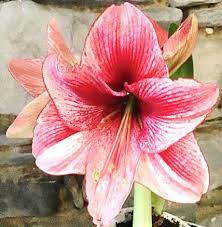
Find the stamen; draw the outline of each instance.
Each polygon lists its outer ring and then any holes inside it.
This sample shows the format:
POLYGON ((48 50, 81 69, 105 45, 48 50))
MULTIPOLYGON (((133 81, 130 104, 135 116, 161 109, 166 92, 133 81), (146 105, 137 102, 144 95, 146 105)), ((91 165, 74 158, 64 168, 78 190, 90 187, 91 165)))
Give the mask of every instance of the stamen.
POLYGON ((99 181, 100 177, 100 173, 98 169, 94 169, 92 173, 92 177, 94 182, 97 183, 99 181))
POLYGON ((129 99, 127 103, 123 117, 116 135, 109 157, 108 157, 103 169, 101 172, 100 177, 101 177, 106 173, 108 172, 114 176, 117 174, 114 174, 118 168, 120 163, 120 157, 123 153, 128 151, 130 139, 131 125, 133 110, 134 97, 129 95, 129 99))

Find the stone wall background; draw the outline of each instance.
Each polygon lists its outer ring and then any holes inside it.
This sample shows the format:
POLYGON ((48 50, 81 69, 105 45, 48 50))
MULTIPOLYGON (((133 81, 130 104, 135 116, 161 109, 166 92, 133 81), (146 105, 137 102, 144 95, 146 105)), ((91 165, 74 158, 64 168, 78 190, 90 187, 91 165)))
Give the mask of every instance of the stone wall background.
MULTIPOLYGON (((31 99, 25 91, 16 83, 7 70, 7 62, 13 58, 31 58, 45 55, 46 45, 46 30, 48 21, 52 18, 56 19, 70 47, 75 53, 80 55, 85 37, 90 26, 98 14, 110 3, 125 2, 116 0, 35 0, 37 1, 20 0, 16 1, 0 1, 0 121, 0 227, 41 226, 45 227, 58 226, 68 227, 73 226, 81 227, 92 226, 86 211, 81 190, 82 178, 51 177, 44 174, 36 168, 31 153, 31 140, 7 140, 4 134, 8 126, 26 103, 31 99)), ((194 53, 195 79, 207 82, 216 82, 222 89, 222 0, 132 0, 131 2, 138 5, 145 13, 153 18, 167 29, 171 22, 179 23, 191 13, 195 13, 198 17, 200 26, 199 41, 194 53)), ((198 141, 208 162, 211 173, 211 183, 209 191, 198 204, 190 205, 184 205, 168 203, 167 208, 171 212, 191 221, 207 226, 222 227, 222 119, 220 102, 218 107, 208 119, 206 123, 196 130, 198 141)), ((126 206, 132 205, 132 195, 127 201, 126 206)))

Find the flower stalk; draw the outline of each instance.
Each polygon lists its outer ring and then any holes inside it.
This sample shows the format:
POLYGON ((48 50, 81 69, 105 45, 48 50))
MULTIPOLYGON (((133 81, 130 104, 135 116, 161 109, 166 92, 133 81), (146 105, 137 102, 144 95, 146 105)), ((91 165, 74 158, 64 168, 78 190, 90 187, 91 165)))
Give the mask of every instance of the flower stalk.
POLYGON ((133 222, 133 227, 152 227, 152 212, 151 195, 151 191, 147 188, 142 185, 135 182, 134 187, 134 203, 133 222))

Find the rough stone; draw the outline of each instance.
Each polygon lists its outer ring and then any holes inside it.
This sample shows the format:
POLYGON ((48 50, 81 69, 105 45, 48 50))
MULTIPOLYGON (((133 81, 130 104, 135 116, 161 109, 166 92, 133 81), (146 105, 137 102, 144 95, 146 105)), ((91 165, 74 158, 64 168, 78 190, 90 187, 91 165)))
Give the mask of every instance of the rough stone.
MULTIPOLYGON (((222 189, 218 187, 218 189, 210 191, 202 197, 202 198, 199 203, 193 204, 180 204, 169 202, 166 203, 165 210, 170 213, 171 213, 187 221, 196 223, 201 225, 207 220, 211 220, 215 215, 220 214, 222 210, 222 206, 221 202, 222 198, 222 189)), ((208 227, 208 225, 204 225, 202 226, 207 226, 208 227)))
POLYGON ((71 211, 62 213, 61 214, 45 217, 25 217, 19 218, 21 217, 14 218, 10 218, 12 217, 0 219, 0 226, 15 227, 44 227, 87 227, 94 227, 95 225, 93 224, 91 219, 86 209, 81 210, 77 210, 73 209, 71 211))
POLYGON ((220 187, 216 189, 208 192, 209 193, 206 193, 198 204, 199 206, 204 207, 210 206, 211 207, 215 206, 220 205, 222 209, 222 187, 220 187))
POLYGON ((222 186, 222 167, 221 169, 222 163, 222 139, 221 141, 222 135, 222 121, 220 120, 218 121, 211 121, 205 124, 201 127, 197 129, 195 134, 199 145, 202 151, 209 166, 210 176, 210 186, 209 190, 211 190, 219 187, 222 186))
POLYGON ((84 205, 84 201, 83 196, 81 184, 82 184, 82 181, 79 183, 77 179, 77 176, 73 175, 67 175, 69 176, 64 176, 64 184, 65 186, 72 195, 72 199, 74 204, 76 208, 81 209, 82 209, 84 205))
POLYGON ((221 227, 222 225, 222 215, 220 214, 216 215, 212 216, 214 217, 207 218, 199 223, 201 224, 201 225, 209 227, 221 227))
POLYGON ((208 36, 206 35, 204 30, 204 32, 200 32, 199 37, 199 41, 198 39, 197 45, 193 53, 194 61, 194 78, 200 81, 205 82, 212 82, 217 84, 221 89, 222 87, 222 63, 221 59, 222 53, 222 32, 219 31, 214 33, 214 35, 208 36))
POLYGON ((22 153, 31 152, 31 140, 29 139, 10 139, 8 138, 4 135, 0 135, 0 152, 13 152, 22 153))
POLYGON ((0 114, 0 134, 5 134, 6 132, 6 131, 11 124, 14 120, 16 116, 14 115, 4 114, 0 114))
POLYGON ((150 4, 154 2, 154 0, 127 0, 129 1, 121 0, 34 0, 35 2, 45 4, 49 4, 66 5, 64 4, 87 7, 96 6, 107 6, 111 4, 127 2, 130 2, 135 4, 140 3, 146 3, 150 4))
POLYGON ((200 28, 201 27, 221 27, 222 25, 222 8, 220 7, 216 7, 214 8, 206 8, 194 10, 191 10, 190 13, 194 13, 197 16, 200 28))
POLYGON ((44 216, 52 214, 57 211, 58 202, 59 178, 53 177, 48 176, 39 171, 35 165, 31 164, 24 164, 28 160, 23 160, 23 165, 19 165, 15 166, 13 162, 0 166, 0 206, 0 218, 5 217, 28 216, 44 216))
POLYGON ((220 108, 215 108, 213 112, 212 113, 208 115, 206 119, 209 121, 218 120, 220 120, 222 115, 222 109, 220 108))
POLYGON ((9 152, 0 152, 0 165, 13 165, 17 166, 26 164, 30 164, 34 162, 34 159, 31 153, 25 153, 9 152))
POLYGON ((149 16, 155 20, 160 24, 166 29, 168 30, 169 25, 172 23, 180 24, 181 21, 183 16, 183 12, 179 9, 167 7, 150 7, 146 9, 145 12, 149 16))
POLYGON ((169 0, 169 2, 170 6, 175 7, 179 7, 179 8, 195 6, 199 5, 210 4, 215 4, 221 2, 222 0, 169 0))
POLYGON ((196 222, 196 216, 198 208, 198 205, 196 204, 182 204, 170 202, 166 202, 166 204, 164 210, 175 215, 184 220, 191 222, 196 222))

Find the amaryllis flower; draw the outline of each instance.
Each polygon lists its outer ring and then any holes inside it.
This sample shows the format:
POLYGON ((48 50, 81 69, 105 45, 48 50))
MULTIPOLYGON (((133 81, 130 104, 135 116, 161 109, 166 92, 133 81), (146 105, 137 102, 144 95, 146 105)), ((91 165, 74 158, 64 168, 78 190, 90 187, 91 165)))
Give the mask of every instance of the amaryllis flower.
MULTIPOLYGON (((33 132, 38 116, 49 101, 48 93, 45 91, 45 87, 42 76, 42 65, 44 58, 39 59, 13 59, 9 64, 9 70, 13 76, 34 99, 34 100, 24 107, 24 108, 7 131, 6 135, 10 138, 33 138, 33 132)), ((168 40, 168 33, 153 20, 149 18, 155 30, 159 44, 163 51, 164 58, 168 66, 170 72, 174 71, 189 57, 196 42, 197 32, 197 21, 194 15, 192 15, 183 23, 175 34, 168 40)), ((71 67, 75 65, 77 61, 76 56, 74 56, 66 45, 55 21, 51 20, 48 26, 48 54, 57 54, 60 59, 67 67, 71 67)))
POLYGON ((47 58, 43 67, 44 82, 53 102, 47 106, 41 114, 34 132, 33 145, 33 153, 37 158, 36 165, 45 172, 52 175, 81 174, 85 175, 86 181, 86 193, 89 204, 88 209, 93 218, 95 224, 107 226, 120 210, 132 187, 134 181, 144 185, 163 198, 177 202, 192 203, 198 201, 202 194, 206 192, 209 182, 208 168, 192 132, 205 118, 211 111, 218 98, 218 87, 213 84, 204 84, 194 80, 186 79, 181 79, 173 81, 169 78, 168 70, 152 23, 143 13, 129 3, 118 6, 112 5, 95 21, 86 39, 80 63, 72 71, 64 72, 59 69, 60 61, 55 54, 47 58))
MULTIPOLYGON (((6 136, 12 138, 33 138, 33 130, 36 125, 37 118, 43 109, 49 101, 49 97, 44 84, 42 74, 42 66, 44 58, 38 59, 13 59, 9 64, 9 70, 13 76, 34 99, 28 104, 24 108, 7 131, 6 136)), ((71 68, 76 62, 76 58, 67 47, 55 21, 51 20, 48 26, 48 54, 57 54, 57 55, 62 63, 71 68)))

